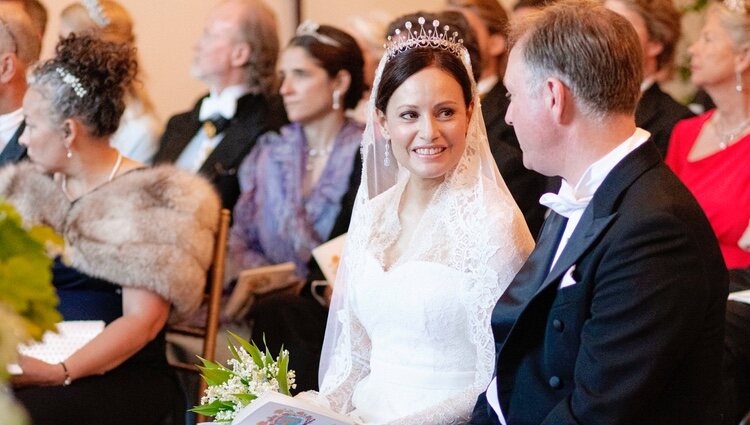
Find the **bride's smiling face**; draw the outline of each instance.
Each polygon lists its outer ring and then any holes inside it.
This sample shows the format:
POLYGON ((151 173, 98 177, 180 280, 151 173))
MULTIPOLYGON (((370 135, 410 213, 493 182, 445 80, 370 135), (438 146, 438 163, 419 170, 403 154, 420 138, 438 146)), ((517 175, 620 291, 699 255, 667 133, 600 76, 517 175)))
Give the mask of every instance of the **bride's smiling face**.
POLYGON ((399 86, 388 101, 385 114, 378 110, 378 116, 384 135, 391 140, 392 153, 399 165, 409 170, 412 176, 424 179, 443 179, 445 175, 457 165, 466 147, 466 136, 472 105, 466 106, 462 88, 458 82, 448 73, 436 67, 428 67, 412 75, 399 86))

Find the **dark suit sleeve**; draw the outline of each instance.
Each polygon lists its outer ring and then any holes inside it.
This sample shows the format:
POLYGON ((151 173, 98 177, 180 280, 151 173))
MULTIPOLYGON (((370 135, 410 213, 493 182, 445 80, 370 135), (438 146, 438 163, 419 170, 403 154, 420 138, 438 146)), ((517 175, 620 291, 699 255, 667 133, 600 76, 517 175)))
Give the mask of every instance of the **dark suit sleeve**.
MULTIPOLYGON (((642 419, 649 401, 668 392, 678 398, 682 376, 676 376, 677 359, 684 359, 688 356, 707 367, 695 370, 690 382, 701 381, 708 388, 718 388, 715 382, 720 376, 721 352, 727 276, 715 262, 709 263, 712 245, 708 234, 695 235, 696 228, 675 215, 654 212, 650 217, 642 217, 636 222, 622 223, 615 239, 602 253, 602 257, 593 268, 594 285, 591 304, 580 333, 580 347, 575 362, 572 393, 560 401, 543 421, 543 425, 653 423, 642 419), (684 346, 712 348, 688 353, 684 352, 684 346), (702 338, 701 345, 694 342, 696 337, 702 338)), ((707 416, 711 412, 695 412, 707 416)))
POLYGON ((468 423, 470 425, 493 425, 499 423, 498 421, 492 412, 490 412, 491 408, 488 404, 485 391, 479 395, 476 403, 470 420, 468 423))

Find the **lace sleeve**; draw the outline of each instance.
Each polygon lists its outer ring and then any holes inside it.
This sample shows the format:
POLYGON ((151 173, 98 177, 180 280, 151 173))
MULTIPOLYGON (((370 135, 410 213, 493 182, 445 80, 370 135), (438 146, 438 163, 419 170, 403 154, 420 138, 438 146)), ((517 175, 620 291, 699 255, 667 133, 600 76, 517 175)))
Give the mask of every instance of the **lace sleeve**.
POLYGON ((321 394, 325 396, 334 411, 345 414, 352 410, 351 400, 356 384, 369 374, 369 364, 371 343, 366 331, 355 316, 351 313, 351 309, 345 309, 339 313, 342 326, 341 340, 334 355, 333 362, 323 381, 321 388, 321 394))

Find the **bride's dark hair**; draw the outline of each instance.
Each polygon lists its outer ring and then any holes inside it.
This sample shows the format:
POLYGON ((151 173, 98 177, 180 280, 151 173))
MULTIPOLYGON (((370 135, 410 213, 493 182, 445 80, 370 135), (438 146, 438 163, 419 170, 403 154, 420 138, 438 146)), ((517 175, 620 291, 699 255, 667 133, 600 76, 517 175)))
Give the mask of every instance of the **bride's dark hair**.
POLYGON ((383 69, 375 105, 378 110, 385 113, 388 102, 396 89, 410 77, 423 69, 430 67, 435 67, 448 73, 458 82, 462 89, 465 105, 468 107, 472 100, 471 81, 466 69, 461 60, 453 54, 445 50, 430 48, 414 48, 397 54, 386 63, 383 69))

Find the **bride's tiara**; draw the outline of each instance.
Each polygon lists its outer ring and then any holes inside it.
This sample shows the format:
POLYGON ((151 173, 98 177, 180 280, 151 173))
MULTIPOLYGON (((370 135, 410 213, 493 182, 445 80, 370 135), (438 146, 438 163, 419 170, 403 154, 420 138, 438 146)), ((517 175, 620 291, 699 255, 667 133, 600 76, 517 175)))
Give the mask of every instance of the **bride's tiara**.
POLYGON ((418 17, 419 30, 415 29, 409 20, 404 24, 405 30, 396 29, 394 35, 387 37, 388 42, 383 46, 386 50, 386 55, 391 58, 404 51, 416 48, 440 48, 460 57, 463 49, 463 39, 458 38, 458 32, 449 33, 450 27, 446 25, 440 30, 440 24, 438 20, 432 20, 432 28, 425 28, 425 17, 418 17))
POLYGON ((747 14, 747 9, 745 0, 724 0, 723 3, 725 7, 734 12, 742 14, 747 14))

